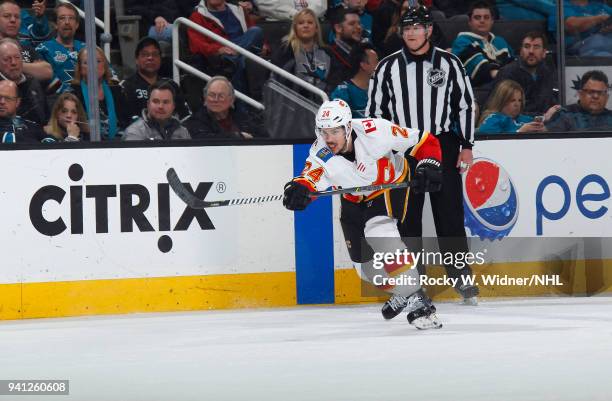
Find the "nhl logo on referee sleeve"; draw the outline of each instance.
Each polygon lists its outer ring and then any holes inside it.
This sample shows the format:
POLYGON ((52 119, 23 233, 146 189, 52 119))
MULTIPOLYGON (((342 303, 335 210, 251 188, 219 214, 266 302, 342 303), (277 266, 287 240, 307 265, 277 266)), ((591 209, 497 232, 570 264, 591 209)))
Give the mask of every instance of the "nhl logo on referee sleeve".
POLYGON ((444 71, 440 69, 435 69, 433 68, 427 71, 427 82, 430 86, 438 88, 444 86, 446 82, 446 77, 447 73, 444 71))

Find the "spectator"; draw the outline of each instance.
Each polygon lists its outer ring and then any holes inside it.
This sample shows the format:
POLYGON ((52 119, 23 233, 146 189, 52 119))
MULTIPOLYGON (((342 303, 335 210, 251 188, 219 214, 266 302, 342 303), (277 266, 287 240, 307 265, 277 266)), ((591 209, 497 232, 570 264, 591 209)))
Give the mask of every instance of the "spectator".
POLYGON ((544 20, 552 16, 556 16, 556 0, 531 0, 527 1, 521 0, 497 0, 496 3, 497 9, 501 18, 505 20, 544 20))
POLYGON ((284 21, 292 21, 297 13, 307 8, 313 11, 317 18, 322 18, 327 10, 327 1, 321 0, 257 0, 257 7, 261 16, 272 19, 284 21))
POLYGON ((384 48, 384 43, 389 35, 389 31, 394 28, 394 32, 397 33, 398 28, 399 16, 408 8, 408 0, 403 1, 391 0, 383 0, 379 7, 373 12, 373 17, 371 41, 377 49, 382 52, 384 48), (400 9, 405 10, 400 12, 400 9))
MULTIPOLYGON (((249 12, 248 2, 241 2, 240 6, 229 4, 224 0, 201 0, 195 11, 191 14, 190 19, 199 25, 231 41, 235 44, 255 54, 261 54, 263 43, 263 32, 260 27, 252 25, 247 17, 249 12)), ((237 90, 244 91, 246 87, 245 64, 244 57, 240 55, 234 50, 215 41, 189 28, 188 32, 189 46, 192 53, 208 59, 215 59, 228 60, 235 68, 232 81, 237 90)), ((203 66, 204 62, 195 60, 196 64, 203 66)))
MULTIPOLYGON (((612 13, 612 7, 598 2, 586 0, 566 0, 564 4, 565 30, 565 43, 568 55, 587 57, 612 57, 612 20, 609 18, 612 13)), ((549 25, 556 27, 556 17, 552 16, 549 25)))
POLYGON ((54 79, 47 89, 48 92, 56 92, 61 93, 67 91, 70 87, 71 81, 73 78, 78 53, 86 44, 74 38, 79 27, 80 19, 77 9, 72 4, 66 3, 60 3, 55 8, 57 32, 56 38, 42 43, 35 50, 52 66, 54 74, 54 79))
POLYGON ((150 87, 150 98, 148 99, 146 111, 143 110, 142 117, 134 122, 126 130, 122 140, 166 140, 191 139, 187 130, 174 115, 175 107, 175 100, 174 87, 166 81, 158 81, 150 87))
POLYGON ((326 79, 329 73, 331 60, 329 54, 324 50, 324 46, 321 35, 321 28, 314 12, 309 9, 303 9, 294 16, 290 32, 283 40, 281 45, 275 52, 272 58, 272 62, 276 65, 319 88, 326 91, 329 90, 326 79))
MULTIPOLYGON (((372 34, 373 24, 373 19, 372 15, 368 13, 365 9, 366 4, 368 0, 342 0, 342 2, 337 5, 336 8, 331 10, 332 15, 340 9, 342 8, 347 9, 351 9, 357 11, 362 29, 362 38, 370 40, 372 34)), ((335 33, 332 29, 329 34, 328 41, 331 45, 335 40, 335 33)))
POLYGON ((507 65, 502 67, 496 78, 498 82, 503 80, 510 79, 520 84, 525 94, 525 112, 529 114, 537 113, 541 113, 557 103, 556 95, 554 91, 555 74, 545 63, 547 44, 547 40, 545 34, 540 32, 529 32, 523 37, 518 60, 516 60, 507 65))
MULTIPOLYGON (((137 71, 131 76, 121 82, 128 109, 128 114, 132 119, 140 117, 143 111, 147 106, 149 95, 148 89, 152 85, 164 78, 160 77, 159 72, 161 64, 161 50, 159 42, 155 38, 145 37, 137 45, 135 53, 137 71)), ((176 99, 176 111, 180 120, 184 120, 191 115, 191 111, 178 84, 171 80, 168 80, 169 85, 173 86, 176 99)))
POLYGON ((48 113, 46 100, 44 92, 40 83, 37 79, 27 75, 24 72, 21 49, 20 45, 16 40, 9 38, 0 39, 0 79, 13 81, 17 84, 19 93, 20 101, 17 114, 24 119, 33 121, 41 126, 47 121, 48 113))
POLYGON ((24 120, 17 116, 17 112, 20 102, 17 85, 12 81, 3 79, 0 83, 0 132, 2 132, 1 143, 38 143, 42 133, 39 125, 33 122, 24 120))
POLYGON ((148 32, 148 36, 155 38, 160 41, 164 41, 171 42, 172 34, 172 24, 175 19, 180 16, 178 7, 175 0, 125 0, 125 9, 126 15, 138 15, 142 17, 140 24, 142 29, 141 32, 148 32))
POLYGON ((454 41, 452 47, 452 53, 458 56, 464 65, 474 86, 478 86, 492 82, 496 77, 501 67, 512 61, 513 56, 511 48, 504 39, 491 33, 494 21, 492 7, 489 3, 482 1, 477 1, 470 6, 468 25, 471 32, 461 32, 454 41))
POLYGON ((42 141, 44 143, 69 142, 75 142, 83 140, 89 141, 89 131, 86 114, 80 101, 73 93, 63 93, 58 98, 54 104, 48 124, 43 129, 47 135, 42 141))
POLYGON ((365 114, 368 98, 368 85, 378 63, 378 55, 372 46, 367 43, 360 43, 352 51, 350 55, 351 71, 350 69, 351 78, 341 83, 330 95, 330 99, 342 99, 351 107, 353 118, 366 118, 365 114))
POLYGON ((19 37, 20 41, 30 41, 30 44, 40 42, 47 39, 51 32, 46 14, 46 0, 33 0, 31 9, 32 13, 31 15, 26 9, 21 9, 20 13, 21 21, 19 32, 19 37))
POLYGON ((612 129, 612 111, 606 108, 609 97, 609 93, 610 87, 608 82, 608 78, 604 72, 596 70, 592 70, 585 73, 577 84, 577 88, 579 96, 579 100, 577 104, 573 104, 561 109, 546 125, 549 131, 559 131, 563 132, 576 131, 608 131, 612 129))
POLYGON ((332 27, 336 34, 336 40, 329 48, 331 55, 331 61, 330 72, 327 79, 329 87, 333 89, 341 82, 349 78, 348 73, 351 67, 350 60, 350 52, 362 39, 362 30, 359 18, 359 14, 354 10, 346 9, 339 9, 334 14, 334 18, 332 22, 332 27))
POLYGON ((553 107, 543 116, 534 117, 523 114, 525 96, 523 89, 517 82, 510 80, 503 80, 495 88, 480 118, 478 132, 490 134, 497 133, 509 133, 542 132, 546 131, 543 121, 548 121, 553 114, 557 111, 558 107, 553 107))
MULTIPOLYGON (((111 70, 102 50, 97 46, 97 65, 99 112, 100 133, 103 140, 112 140, 120 135, 120 131, 128 125, 129 119, 127 112, 128 108, 120 87, 115 82, 112 78, 111 70)), ((79 51, 77 59, 77 67, 75 71, 75 76, 71 84, 70 91, 74 93, 84 106, 88 117, 92 117, 89 109, 88 96, 87 76, 88 70, 87 53, 87 49, 84 48, 79 51)))
MULTIPOLYGON (((40 57, 28 40, 24 40, 21 44, 22 60, 24 64, 23 69, 26 74, 35 78, 41 81, 46 81, 51 79, 54 74, 50 65, 40 57)), ((12 0, 0 0, 0 39, 5 38, 11 38, 19 41, 19 32, 21 24, 21 8, 12 0)))
POLYGON ((215 76, 209 81, 204 89, 204 107, 194 114, 185 124, 193 139, 215 139, 222 138, 245 139, 250 139, 254 137, 263 137, 267 136, 264 130, 258 125, 253 123, 251 119, 244 113, 233 109, 235 97, 234 90, 229 80, 222 76, 215 76))

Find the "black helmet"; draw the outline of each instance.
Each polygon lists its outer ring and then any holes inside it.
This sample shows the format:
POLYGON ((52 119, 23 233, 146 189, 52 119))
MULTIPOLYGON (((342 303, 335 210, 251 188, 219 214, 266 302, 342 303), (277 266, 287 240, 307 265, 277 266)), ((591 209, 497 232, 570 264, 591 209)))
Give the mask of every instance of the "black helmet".
POLYGON ((433 23, 433 19, 431 13, 427 7, 423 6, 418 6, 416 7, 411 7, 401 16, 400 21, 400 26, 403 27, 418 24, 428 25, 433 23))

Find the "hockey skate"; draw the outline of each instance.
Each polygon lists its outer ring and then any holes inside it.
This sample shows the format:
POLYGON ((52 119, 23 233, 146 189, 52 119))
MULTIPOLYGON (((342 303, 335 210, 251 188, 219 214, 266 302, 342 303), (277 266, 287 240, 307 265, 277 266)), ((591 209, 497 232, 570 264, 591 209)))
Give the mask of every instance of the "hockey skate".
POLYGON ((438 329, 442 327, 442 324, 439 320, 436 314, 436 309, 432 302, 422 290, 419 290, 409 298, 410 307, 410 311, 407 316, 408 322, 420 330, 433 329, 438 329))
POLYGON ((478 305, 478 301, 479 289, 476 285, 464 284, 454 288, 463 299, 463 304, 465 305, 474 306, 478 305))
POLYGON ((409 298, 400 295, 392 294, 391 298, 384 303, 381 312, 384 318, 384 319, 388 320, 392 319, 402 312, 406 307, 408 303, 409 298))

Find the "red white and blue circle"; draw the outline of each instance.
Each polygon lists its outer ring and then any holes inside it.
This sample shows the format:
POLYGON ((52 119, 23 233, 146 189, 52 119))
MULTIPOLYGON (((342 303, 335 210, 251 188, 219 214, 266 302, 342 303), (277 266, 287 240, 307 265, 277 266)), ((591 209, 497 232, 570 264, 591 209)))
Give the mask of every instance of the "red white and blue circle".
POLYGON ((491 240, 504 238, 510 233, 518 218, 519 204, 516 190, 510 176, 504 168, 494 161, 486 158, 475 158, 473 164, 463 176, 464 214, 464 224, 473 236, 491 240))

